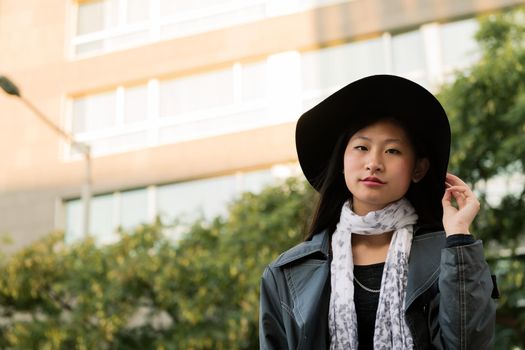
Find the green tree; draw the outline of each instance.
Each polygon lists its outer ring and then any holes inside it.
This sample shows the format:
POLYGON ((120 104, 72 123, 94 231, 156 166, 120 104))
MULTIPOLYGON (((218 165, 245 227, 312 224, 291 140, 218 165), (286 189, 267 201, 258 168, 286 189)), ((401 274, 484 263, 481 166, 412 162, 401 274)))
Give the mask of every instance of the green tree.
POLYGON ((450 116, 453 139, 450 169, 474 186, 481 198, 482 208, 472 231, 485 242, 493 270, 497 274, 502 296, 499 302, 497 317, 497 347, 503 349, 509 349, 513 346, 525 347, 525 256, 515 249, 525 246, 525 193, 523 176, 525 161, 525 9, 518 8, 508 12, 490 15, 480 20, 480 29, 476 36, 481 52, 481 59, 466 71, 457 73, 453 82, 443 87, 439 96, 450 116), (492 180, 512 176, 518 190, 507 193, 499 200, 490 200, 486 192, 498 185, 492 180))
POLYGON ((198 221, 191 228, 185 228, 186 235, 177 242, 162 232, 180 230, 180 227, 163 227, 160 223, 140 227, 131 233, 122 232, 121 239, 115 244, 100 247, 88 240, 76 245, 65 245, 61 233, 53 234, 23 250, 0 265, 0 348, 19 349, 258 349, 258 327, 259 281, 264 267, 282 251, 303 239, 305 224, 312 210, 312 190, 302 181, 292 179, 283 184, 268 188, 258 195, 247 193, 231 204, 228 219, 218 218, 211 222, 198 221))

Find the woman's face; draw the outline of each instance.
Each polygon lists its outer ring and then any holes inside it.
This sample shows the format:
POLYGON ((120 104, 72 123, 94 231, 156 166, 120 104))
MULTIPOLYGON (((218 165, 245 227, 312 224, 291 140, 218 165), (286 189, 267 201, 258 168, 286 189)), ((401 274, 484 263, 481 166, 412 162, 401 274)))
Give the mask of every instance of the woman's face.
POLYGON ((353 197, 353 211, 359 215, 365 215, 369 212, 379 210, 403 197, 406 193, 412 180, 418 181, 425 175, 428 168, 428 159, 417 160, 414 150, 404 130, 394 122, 386 120, 382 120, 364 128, 355 133, 348 142, 344 155, 344 175, 346 184, 353 197))

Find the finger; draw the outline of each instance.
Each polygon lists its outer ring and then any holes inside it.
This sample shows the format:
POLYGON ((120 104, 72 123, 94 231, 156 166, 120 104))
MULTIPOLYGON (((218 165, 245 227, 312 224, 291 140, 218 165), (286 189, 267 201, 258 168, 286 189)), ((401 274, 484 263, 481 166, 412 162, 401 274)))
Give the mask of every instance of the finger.
POLYGON ((451 174, 452 173, 447 173, 446 176, 446 182, 450 183, 452 185, 462 185, 468 187, 468 185, 461 179, 455 175, 451 174))
POLYGON ((451 186, 446 190, 451 191, 462 193, 464 193, 462 194, 468 193, 468 189, 464 186, 459 186, 455 185, 457 186, 451 186))
POLYGON ((451 191, 447 189, 444 194, 443 198, 442 199, 442 203, 443 207, 452 207, 452 193, 451 191))
POLYGON ((467 197, 476 198, 477 200, 477 197, 471 189, 467 186, 457 185, 455 185, 448 188, 446 189, 449 190, 456 191, 461 193, 467 197))
POLYGON ((442 200, 443 203, 448 202, 452 201, 451 200, 451 194, 449 190, 447 189, 446 189, 443 197, 442 200))
POLYGON ((452 203, 452 199, 456 200, 457 205, 460 209, 465 206, 467 201, 466 197, 463 192, 465 189, 461 187, 451 187, 446 189, 446 193, 448 193, 447 198, 448 200, 449 198, 450 205, 454 205, 452 203))
POLYGON ((477 198, 475 194, 472 191, 469 186, 463 183, 464 184, 459 184, 453 185, 447 188, 448 189, 454 189, 455 191, 459 191, 463 193, 464 195, 468 197, 472 197, 477 198))
POLYGON ((476 196, 468 187, 462 186, 453 186, 445 190, 452 193, 452 195, 456 200, 458 204, 459 208, 463 208, 467 206, 471 206, 479 209, 480 204, 476 196))
POLYGON ((463 208, 466 205, 467 201, 465 194, 459 191, 454 191, 453 189, 452 194, 454 198, 455 198, 459 208, 463 208))

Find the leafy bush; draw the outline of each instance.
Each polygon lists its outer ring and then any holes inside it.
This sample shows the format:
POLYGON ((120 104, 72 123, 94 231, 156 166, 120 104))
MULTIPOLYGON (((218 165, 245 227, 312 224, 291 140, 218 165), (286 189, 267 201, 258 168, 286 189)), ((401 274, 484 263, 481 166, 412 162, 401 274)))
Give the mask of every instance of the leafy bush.
POLYGON ((122 232, 121 239, 116 244, 99 247, 91 239, 72 246, 64 245, 62 233, 54 234, 11 257, 2 267, 0 278, 0 347, 23 349, 258 349, 258 287, 263 268, 279 253, 302 239, 306 222, 310 214, 313 193, 306 184, 296 179, 291 179, 284 184, 268 188, 259 195, 245 194, 231 205, 228 219, 217 219, 210 223, 200 221, 191 226, 182 240, 175 242, 164 234, 166 228, 159 223, 139 227, 132 233, 122 232))

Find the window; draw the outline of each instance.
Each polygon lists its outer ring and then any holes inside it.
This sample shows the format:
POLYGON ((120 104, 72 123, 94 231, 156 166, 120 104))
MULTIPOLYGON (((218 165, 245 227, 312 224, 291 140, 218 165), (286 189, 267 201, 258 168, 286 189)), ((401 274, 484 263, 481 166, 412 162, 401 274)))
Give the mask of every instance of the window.
POLYGON ((116 121, 116 92, 108 92, 77 99, 73 103, 73 125, 72 129, 75 134, 89 131, 93 131, 105 129, 113 127, 116 121))
POLYGON ((266 98, 267 94, 267 84, 266 82, 268 77, 267 68, 265 62, 259 62, 255 63, 247 64, 241 66, 242 72, 242 79, 241 84, 240 91, 242 91, 242 101, 247 102, 260 100, 266 98))
POLYGON ((99 238, 104 242, 114 239, 112 235, 107 235, 107 233, 111 233, 113 228, 117 223, 115 219, 115 199, 113 195, 109 194, 92 198, 90 218, 90 231, 98 238, 99 238))
POLYGON ((303 109, 305 110, 312 107, 336 90, 357 79, 372 74, 377 74, 387 72, 386 46, 382 37, 369 40, 358 41, 349 43, 334 47, 306 53, 302 55, 302 71, 303 109))
MULTIPOLYGON (((271 124, 277 122, 268 118, 268 70, 266 61, 244 64, 237 63, 228 68, 170 80, 151 80, 146 84, 128 87, 119 86, 112 91, 90 95, 73 99, 71 114, 71 130, 78 141, 90 144, 93 156, 128 151, 163 144, 227 133, 271 124)), ((72 155, 77 151, 70 149, 72 155)))
POLYGON ((158 187, 158 191, 157 202, 159 213, 164 220, 170 221, 176 218, 182 218, 186 220, 191 221, 201 217, 211 218, 215 215, 224 215, 227 210, 227 203, 234 197, 235 191, 235 176, 226 176, 217 178, 198 180, 189 182, 172 184, 158 187))
MULTIPOLYGON (((113 229, 115 225, 114 214, 114 204, 115 204, 113 195, 101 195, 92 198, 90 204, 90 221, 89 225, 91 234, 101 241, 106 242, 113 238, 113 229)), ((66 222, 66 242, 72 242, 82 238, 83 204, 80 199, 75 199, 66 202, 65 206, 66 222)))
POLYGON ((142 223, 150 221, 148 217, 148 197, 147 188, 122 192, 119 197, 120 203, 120 213, 119 224, 125 229, 130 229, 142 223))
POLYGON ((126 23, 132 24, 133 23, 139 23, 145 21, 149 19, 149 6, 150 0, 127 0, 126 19, 126 23))
POLYGON ((410 32, 399 34, 392 37, 392 55, 393 73, 413 79, 424 84, 426 68, 425 55, 425 49, 421 33, 418 29, 410 32))
POLYGON ((106 17, 108 17, 108 22, 110 22, 109 18, 112 16, 106 16, 107 12, 106 6, 106 2, 103 0, 98 0, 96 1, 92 1, 80 4, 78 8, 77 21, 77 26, 76 31, 77 35, 82 35, 100 31, 104 30, 107 25, 106 22, 106 17))
POLYGON ((304 91, 323 90, 332 90, 340 88, 352 81, 364 76, 380 72, 386 71, 384 45, 380 37, 375 39, 355 42, 303 54, 302 61, 302 82, 304 91))
POLYGON ((72 43, 73 51, 76 56, 90 54, 97 54, 169 38, 189 35, 259 20, 269 17, 307 10, 313 8, 352 0, 299 0, 287 1, 265 0, 89 0, 76 3, 76 21, 75 36, 72 43))
POLYGON ((229 69, 172 80, 161 82, 160 87, 160 111, 162 117, 182 114, 198 110, 202 110, 230 105, 234 103, 233 96, 234 87, 233 78, 233 69, 229 69))
POLYGON ((66 242, 72 242, 82 238, 82 216, 83 218, 82 209, 83 211, 81 199, 76 199, 65 202, 65 211, 66 223, 65 227, 66 235, 66 242))
POLYGON ((124 123, 129 124, 136 122, 143 121, 148 118, 148 96, 147 85, 142 85, 144 86, 135 87, 124 90, 124 123))
POLYGON ((200 32, 203 32, 261 19, 266 16, 266 0, 206 0, 188 1, 180 0, 174 1, 166 0, 162 0, 160 5, 161 11, 161 27, 160 32, 162 38, 188 35, 200 32))
POLYGON ((475 62, 479 57, 479 48, 474 36, 479 27, 479 25, 476 19, 469 19, 460 21, 443 24, 441 27, 441 41, 443 56, 443 62, 445 70, 449 71, 455 68, 463 68, 475 62))
POLYGON ((79 3, 77 6, 77 12, 76 35, 73 41, 74 51, 76 55, 88 53, 97 53, 127 47, 131 45, 143 43, 147 41, 151 30, 149 21, 150 7, 150 0, 92 0, 79 3))
POLYGON ((267 10, 271 15, 283 15, 300 11, 303 11, 311 8, 315 8, 323 6, 331 5, 339 3, 347 2, 349 0, 288 0, 284 1, 280 0, 267 0, 268 5, 267 10))
MULTIPOLYGON (((171 224, 175 219, 184 224, 189 224, 194 220, 200 217, 211 219, 219 215, 227 215, 227 205, 244 191, 258 192, 266 186, 283 177, 299 174, 298 165, 282 165, 269 169, 177 183, 137 189, 96 196, 91 199, 90 232, 99 243, 109 243, 118 238, 115 232, 118 227, 128 230, 132 230, 138 225, 152 222, 155 216, 159 216, 164 223, 171 224)), ((80 199, 73 199, 65 202, 66 228, 66 242, 73 242, 82 238, 81 226, 83 213, 82 203, 80 199)))
MULTIPOLYGON (((72 116, 71 129, 77 141, 90 144, 93 155, 98 155, 119 152, 146 147, 149 141, 147 122, 150 116, 148 110, 149 90, 147 85, 126 88, 120 87, 112 91, 77 98, 72 101, 72 116)), ((77 150, 70 148, 71 154, 75 154, 77 150)))

